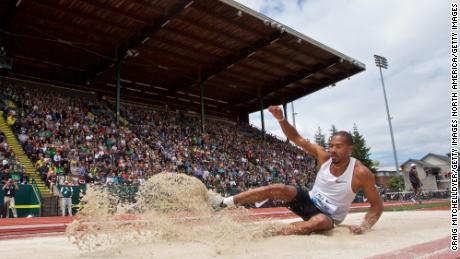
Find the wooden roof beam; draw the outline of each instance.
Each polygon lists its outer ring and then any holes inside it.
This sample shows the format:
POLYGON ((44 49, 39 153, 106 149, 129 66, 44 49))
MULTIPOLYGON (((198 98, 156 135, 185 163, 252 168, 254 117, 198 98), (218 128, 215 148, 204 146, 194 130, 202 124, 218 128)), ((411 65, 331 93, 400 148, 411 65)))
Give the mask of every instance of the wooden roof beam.
MULTIPOLYGON (((343 62, 343 60, 336 59, 324 64, 320 64, 310 69, 305 69, 298 72, 297 74, 286 77, 281 80, 276 81, 270 85, 265 87, 261 87, 261 98, 263 98, 270 94, 279 90, 279 89, 303 79, 309 76, 319 72, 330 67, 343 62)), ((242 105, 251 100, 259 97, 256 95, 246 97, 244 100, 237 100, 230 102, 233 105, 224 106, 220 107, 221 110, 225 110, 235 106, 242 105)))
POLYGON ((0 15, 0 29, 8 31, 14 18, 16 16, 17 10, 19 7, 20 6, 16 6, 18 2, 18 0, 9 0, 4 4, 8 6, 6 11, 0 15))
POLYGON ((275 32, 265 38, 260 39, 251 46, 244 49, 240 50, 239 54, 235 55, 231 55, 225 58, 223 62, 219 62, 211 67, 203 71, 201 81, 205 81, 232 66, 251 55, 258 50, 276 42, 287 34, 284 32, 275 31, 275 32))
MULTIPOLYGON (((118 16, 123 16, 138 23, 146 25, 151 25, 151 21, 147 20, 148 19, 143 19, 131 13, 127 12, 123 9, 114 7, 109 4, 99 2, 99 1, 92 0, 90 1, 85 1, 84 3, 98 8, 106 10, 118 16)), ((54 0, 48 0, 51 1, 56 1, 54 0)))
MULTIPOLYGON (((162 43, 167 43, 170 45, 195 54, 199 54, 203 59, 208 56, 212 57, 214 59, 220 59, 221 56, 205 51, 199 49, 195 49, 192 47, 187 45, 182 42, 179 42, 175 40, 165 39, 151 39, 148 43, 156 41, 162 43)), ((273 78, 277 77, 272 75, 266 75, 267 71, 259 68, 257 65, 243 64, 238 65, 250 70, 254 70, 260 72, 264 77, 268 76, 273 78)), ((163 50, 165 49, 155 47, 155 45, 145 44, 144 48, 150 49, 155 49, 162 52, 172 52, 168 50, 163 50)), ((288 71, 292 73, 294 71, 287 70, 283 68, 279 65, 276 66, 277 69, 285 72, 288 71)), ((270 67, 270 65, 263 61, 259 61, 259 60, 254 58, 255 61, 262 63, 270 67)), ((190 59, 190 56, 186 56, 179 54, 171 54, 174 55, 180 55, 186 59, 190 59)), ((200 60, 193 58, 192 60, 195 62, 200 62, 200 60)), ((271 66, 275 66, 272 63, 271 66)))
POLYGON ((209 24, 202 21, 192 19, 188 17, 182 17, 178 19, 177 20, 177 21, 184 24, 188 26, 194 27, 205 33, 211 33, 217 35, 221 38, 227 40, 225 41, 233 42, 246 47, 249 47, 253 44, 243 37, 239 38, 239 37, 226 33, 225 33, 218 29, 210 27, 209 24))
MULTIPOLYGON (((236 28, 237 28, 246 32, 247 33, 255 34, 262 37, 263 33, 260 31, 255 29, 240 21, 236 19, 229 19, 228 17, 222 16, 217 15, 209 6, 201 4, 199 6, 198 4, 194 6, 194 9, 198 11, 202 14, 204 15, 208 15, 214 18, 215 19, 223 21, 232 25, 236 28)), ((278 42, 280 45, 294 51, 299 52, 300 50, 289 45, 283 42, 278 42)), ((317 60, 322 60, 315 56, 314 57, 314 53, 309 53, 309 55, 313 57, 310 58, 317 60)), ((271 52, 272 51, 266 50, 267 52, 271 52)))
MULTIPOLYGON (((239 54, 235 55, 231 55, 224 58, 224 62, 219 62, 210 67, 206 69, 202 70, 200 80, 204 82, 220 73, 220 72, 224 71, 228 68, 230 68, 237 63, 251 55, 254 52, 266 46, 275 42, 284 36, 286 34, 277 31, 269 36, 269 37, 261 39, 256 42, 250 47, 240 50, 239 54)), ((171 95, 173 93, 179 90, 185 90, 194 86, 198 84, 195 82, 185 87, 173 88, 170 89, 167 94, 171 95)))
POLYGON ((107 26, 113 27, 117 30, 124 31, 122 32, 127 33, 131 30, 124 28, 122 24, 115 23, 109 20, 103 19, 99 17, 85 13, 79 9, 71 6, 73 5, 67 6, 63 6, 58 3, 58 1, 53 0, 51 1, 45 1, 47 2, 38 1, 30 2, 34 5, 38 5, 49 10, 49 9, 64 13, 69 16, 77 16, 82 17, 92 23, 101 24, 107 26))
MULTIPOLYGON (((324 88, 326 86, 330 85, 346 78, 350 76, 349 73, 340 73, 338 78, 336 74, 336 76, 322 80, 307 87, 304 87, 297 90, 295 94, 285 94, 285 100, 286 102, 290 102, 296 100, 299 93, 300 92, 302 96, 304 96, 315 92, 319 90, 324 88)), ((276 102, 267 102, 267 105, 276 104, 276 102)))
MULTIPOLYGON (((153 24, 148 24, 140 29, 137 33, 133 34, 128 40, 120 45, 117 50, 117 58, 120 59, 124 57, 128 50, 134 49, 143 43, 147 39, 162 28, 167 25, 170 21, 174 19, 181 14, 184 9, 189 6, 189 4, 193 3, 193 0, 185 0, 175 5, 165 12, 165 15, 156 20, 153 24)), ((101 72, 103 72, 108 69, 110 65, 115 62, 104 61, 96 71, 95 70, 92 77, 95 78, 101 72)), ((98 1, 91 1, 92 3, 98 1)), ((190 81, 187 78, 186 81, 190 81)))
MULTIPOLYGON (((7 7, 5 12, 0 13, 0 30, 2 30, 7 33, 10 29, 13 21, 16 16, 18 8, 19 8, 18 4, 18 0, 10 0, 6 3, 4 3, 7 7)), ((5 33, 0 33, 0 46, 3 46, 8 55, 10 56, 14 53, 11 53, 11 48, 10 46, 15 44, 10 40, 12 39, 6 40, 5 33)))
POLYGON ((169 33, 170 32, 193 41, 199 43, 203 44, 204 43, 210 46, 226 52, 229 53, 233 53, 237 52, 235 50, 217 43, 213 42, 210 40, 205 38, 201 38, 200 36, 194 34, 187 31, 184 31, 171 27, 166 27, 165 26, 164 31, 169 33))
MULTIPOLYGON (((108 40, 112 41, 117 42, 122 38, 118 37, 114 37, 114 35, 108 33, 100 30, 95 30, 95 28, 81 24, 75 23, 74 22, 68 23, 63 23, 54 17, 50 17, 38 12, 32 13, 27 11, 27 16, 28 20, 32 20, 34 22, 39 22, 43 24, 50 24, 57 28, 61 28, 67 30, 76 30, 82 33, 90 35, 94 35, 94 37, 101 37, 106 38, 103 40, 108 40), (94 33, 87 33, 91 31, 94 33)), ((18 24, 24 23, 21 21, 14 22, 18 24)))

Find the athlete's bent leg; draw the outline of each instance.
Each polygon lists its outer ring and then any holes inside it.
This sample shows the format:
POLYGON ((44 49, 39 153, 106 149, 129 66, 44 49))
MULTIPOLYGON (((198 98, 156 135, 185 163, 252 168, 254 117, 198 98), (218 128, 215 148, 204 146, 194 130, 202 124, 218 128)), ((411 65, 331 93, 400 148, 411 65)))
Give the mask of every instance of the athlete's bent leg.
POLYGON ((321 213, 314 216, 307 221, 295 222, 290 224, 279 232, 280 235, 300 235, 309 234, 313 232, 317 232, 329 230, 333 228, 333 223, 332 219, 324 214, 321 213))

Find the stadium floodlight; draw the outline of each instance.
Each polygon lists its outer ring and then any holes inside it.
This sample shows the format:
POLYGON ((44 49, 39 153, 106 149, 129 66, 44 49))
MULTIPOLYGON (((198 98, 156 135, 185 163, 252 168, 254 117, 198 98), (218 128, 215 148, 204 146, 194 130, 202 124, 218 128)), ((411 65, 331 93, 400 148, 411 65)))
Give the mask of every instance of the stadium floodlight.
POLYGON ((382 56, 376 55, 374 55, 375 62, 377 67, 387 69, 388 67, 388 63, 386 58, 382 56))
POLYGON ((398 175, 400 175, 399 165, 397 157, 397 155, 394 138, 393 130, 391 120, 392 119, 390 115, 388 103, 386 93, 384 81, 382 72, 382 68, 387 69, 388 67, 388 63, 386 58, 382 56, 376 55, 374 55, 375 62, 377 67, 379 67, 380 74, 382 87, 383 91, 386 109, 387 114, 387 118, 389 125, 390 132, 392 144, 394 159, 395 165, 395 169, 398 175))

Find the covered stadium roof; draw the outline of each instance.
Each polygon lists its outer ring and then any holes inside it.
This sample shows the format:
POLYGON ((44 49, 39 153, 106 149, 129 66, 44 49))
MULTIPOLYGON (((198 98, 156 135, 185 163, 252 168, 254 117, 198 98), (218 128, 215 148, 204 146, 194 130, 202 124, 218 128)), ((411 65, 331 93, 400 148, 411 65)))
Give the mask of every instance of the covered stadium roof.
POLYGON ((269 18, 230 0, 33 0, 9 0, 0 4, 0 44, 5 46, 7 56, 13 59, 12 69, 1 73, 18 77, 25 77, 66 83, 75 88, 90 90, 114 97, 116 90, 115 73, 117 60, 121 60, 121 99, 147 103, 171 104, 199 111, 200 97, 200 82, 204 82, 205 109, 209 112, 219 114, 247 114, 260 109, 259 96, 263 98, 264 106, 295 100, 364 70, 363 64, 269 18))

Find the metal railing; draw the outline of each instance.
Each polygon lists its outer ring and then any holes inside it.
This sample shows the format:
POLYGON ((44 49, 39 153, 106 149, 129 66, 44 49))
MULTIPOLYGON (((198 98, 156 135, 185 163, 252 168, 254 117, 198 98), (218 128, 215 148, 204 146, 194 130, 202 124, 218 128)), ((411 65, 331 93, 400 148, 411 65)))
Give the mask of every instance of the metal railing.
POLYGON ((33 189, 37 199, 40 206, 39 211, 39 215, 43 215, 41 214, 42 206, 42 198, 40 190, 39 190, 36 182, 35 179, 32 178, 31 184, 32 182, 32 187, 33 189))
MULTIPOLYGON (((403 192, 388 192, 384 194, 382 194, 382 198, 386 201, 393 201, 410 200, 415 197, 415 193, 412 191, 405 191, 403 192)), ((448 191, 446 190, 439 190, 435 191, 422 191, 420 194, 419 198, 423 200, 440 199, 446 199, 450 197, 448 191)))

